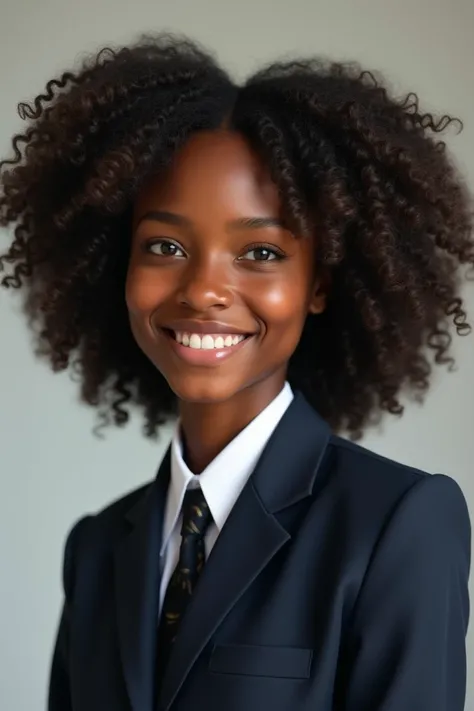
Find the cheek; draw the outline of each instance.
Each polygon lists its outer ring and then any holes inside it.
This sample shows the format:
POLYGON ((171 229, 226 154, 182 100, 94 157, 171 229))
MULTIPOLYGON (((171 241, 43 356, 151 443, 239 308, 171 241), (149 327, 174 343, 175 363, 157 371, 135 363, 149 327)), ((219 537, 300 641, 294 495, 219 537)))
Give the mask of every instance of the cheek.
POLYGON ((308 305, 308 295, 303 283, 294 279, 283 279, 274 281, 266 287, 262 287, 259 293, 258 304, 254 305, 268 329, 268 336, 272 330, 281 329, 293 334, 294 331, 300 331, 307 315, 308 305))
POLYGON ((125 298, 127 307, 130 314, 134 316, 146 315, 151 313, 157 305, 166 295, 166 286, 163 280, 157 278, 156 271, 144 268, 139 268, 131 265, 127 273, 125 298))

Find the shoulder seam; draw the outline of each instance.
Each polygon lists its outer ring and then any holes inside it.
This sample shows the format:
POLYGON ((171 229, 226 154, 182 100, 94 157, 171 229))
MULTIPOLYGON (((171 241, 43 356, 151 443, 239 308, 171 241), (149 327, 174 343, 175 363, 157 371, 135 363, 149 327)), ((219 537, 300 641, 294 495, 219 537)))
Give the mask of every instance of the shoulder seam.
POLYGON ((332 440, 332 446, 342 448, 356 454, 377 460, 392 466, 395 468, 405 470, 417 476, 419 480, 431 475, 430 473, 416 467, 400 462, 389 457, 378 453, 369 449, 364 448, 347 441, 343 438, 333 435, 332 440))

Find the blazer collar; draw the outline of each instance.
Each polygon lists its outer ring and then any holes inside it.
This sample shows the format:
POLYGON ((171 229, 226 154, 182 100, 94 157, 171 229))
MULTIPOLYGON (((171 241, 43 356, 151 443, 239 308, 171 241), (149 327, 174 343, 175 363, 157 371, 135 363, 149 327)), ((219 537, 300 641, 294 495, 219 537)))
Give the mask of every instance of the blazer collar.
POLYGON ((256 489, 269 513, 274 514, 311 494, 319 468, 332 432, 328 425, 309 404, 301 393, 297 392, 292 403, 280 421, 263 453, 251 478, 256 489))

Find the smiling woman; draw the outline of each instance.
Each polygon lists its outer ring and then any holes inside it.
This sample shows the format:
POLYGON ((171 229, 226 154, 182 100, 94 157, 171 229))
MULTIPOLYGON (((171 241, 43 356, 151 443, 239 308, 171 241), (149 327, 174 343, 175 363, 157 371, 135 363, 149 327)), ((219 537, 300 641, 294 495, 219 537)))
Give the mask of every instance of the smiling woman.
POLYGON ((426 473, 380 457, 339 436, 345 429, 354 439, 381 412, 403 413, 398 395, 405 389, 419 395, 429 387, 432 364, 450 364, 451 329, 460 335, 470 332, 459 291, 463 267, 474 266, 473 201, 438 134, 456 120, 422 113, 417 96, 393 97, 380 78, 353 65, 312 59, 271 65, 238 87, 209 54, 188 40, 159 35, 92 58, 75 74, 67 71, 30 105, 20 104, 20 114, 31 121, 26 133, 13 138, 14 157, 2 163, 1 225, 15 224, 14 242, 0 260, 4 287, 22 288, 44 352, 56 370, 79 365, 84 400, 99 409, 103 422, 127 423, 132 403, 143 408, 147 435, 154 435, 168 415, 178 414, 173 440, 154 481, 75 525, 67 539, 64 563, 65 599, 52 663, 49 711, 223 711, 314 711, 463 711, 466 678, 465 638, 469 613, 470 520, 462 492, 451 477, 426 473))
POLYGON ((126 297, 131 326, 136 342, 165 378, 186 409, 192 405, 193 420, 200 420, 198 404, 223 403, 228 410, 228 402, 246 398, 241 423, 236 422, 219 443, 220 449, 280 392, 285 382, 288 361, 296 349, 307 315, 323 311, 325 296, 319 289, 312 257, 315 246, 313 235, 297 239, 284 225, 278 190, 264 164, 241 135, 234 131, 218 130, 200 133, 189 140, 164 174, 146 184, 135 200, 133 237, 127 278, 126 297), (233 336, 232 344, 215 348, 215 339, 220 333, 233 336), (173 335, 178 331, 187 341, 178 343, 173 335))

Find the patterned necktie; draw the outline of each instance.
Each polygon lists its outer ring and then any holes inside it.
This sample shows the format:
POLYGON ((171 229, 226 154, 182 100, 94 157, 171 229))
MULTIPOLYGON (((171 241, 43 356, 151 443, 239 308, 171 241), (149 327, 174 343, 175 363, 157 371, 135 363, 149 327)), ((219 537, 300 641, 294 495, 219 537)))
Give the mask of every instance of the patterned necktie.
POLYGON ((182 537, 178 563, 171 577, 164 600, 159 628, 157 653, 158 657, 159 676, 162 677, 166 667, 173 643, 176 637, 181 620, 195 588, 205 561, 205 549, 204 538, 212 517, 209 507, 200 488, 188 490, 185 495, 182 511, 183 512, 181 533, 182 537))

